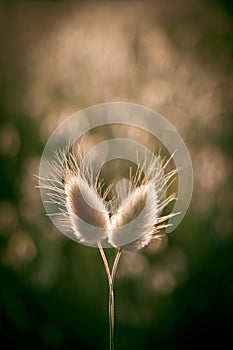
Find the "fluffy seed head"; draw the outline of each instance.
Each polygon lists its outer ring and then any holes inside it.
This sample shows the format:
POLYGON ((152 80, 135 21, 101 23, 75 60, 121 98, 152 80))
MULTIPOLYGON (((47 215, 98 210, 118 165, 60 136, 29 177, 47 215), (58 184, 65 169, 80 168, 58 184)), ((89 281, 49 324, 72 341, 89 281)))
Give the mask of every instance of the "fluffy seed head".
POLYGON ((135 188, 127 197, 123 199, 121 204, 118 210, 111 218, 111 227, 112 229, 109 234, 109 241, 114 247, 120 246, 124 249, 130 250, 130 246, 137 240, 141 241, 142 238, 150 232, 155 222, 158 215, 158 209, 156 192, 153 185, 150 183, 135 188))
POLYGON ((134 176, 130 175, 130 181, 123 179, 119 181, 116 189, 117 199, 106 202, 107 194, 112 191, 112 186, 103 192, 103 184, 98 175, 94 176, 91 169, 91 165, 80 167, 83 157, 79 148, 75 153, 70 150, 59 150, 55 152, 55 160, 51 162, 50 178, 40 179, 40 187, 47 191, 48 202, 57 205, 57 212, 47 215, 58 216, 59 221, 66 231, 62 230, 67 236, 85 244, 95 246, 101 241, 105 246, 116 247, 131 251, 138 250, 149 244, 152 239, 161 237, 161 230, 169 226, 166 221, 178 213, 171 213, 167 215, 162 215, 162 211, 172 201, 177 199, 175 193, 167 197, 167 190, 174 180, 178 168, 167 173, 166 168, 172 158, 162 159, 160 155, 147 162, 140 164, 134 176))
POLYGON ((71 223, 72 228, 74 232, 80 239, 80 241, 93 242, 101 240, 107 237, 107 229, 109 225, 109 216, 102 199, 92 186, 88 185, 88 184, 81 176, 77 175, 78 176, 72 176, 66 183, 64 187, 65 191, 66 199, 66 206, 67 210, 71 223), (95 229, 93 233, 93 229, 88 230, 87 224, 93 226, 95 229))

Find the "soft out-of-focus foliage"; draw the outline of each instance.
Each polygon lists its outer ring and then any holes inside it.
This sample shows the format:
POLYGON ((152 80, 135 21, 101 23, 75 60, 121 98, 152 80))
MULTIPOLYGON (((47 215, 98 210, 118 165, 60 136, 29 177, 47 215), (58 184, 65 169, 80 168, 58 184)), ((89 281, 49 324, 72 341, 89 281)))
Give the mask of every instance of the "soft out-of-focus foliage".
MULTIPOLYGON (((120 263, 116 285, 116 349, 150 350, 155 349, 196 349, 204 342, 221 346, 231 337, 233 301, 232 258, 232 189, 230 181, 232 174, 231 152, 232 86, 233 71, 232 56, 232 12, 226 2, 202 0, 159 1, 37 2, 1 2, 0 7, 0 165, 1 169, 0 230, 0 333, 2 342, 25 349, 107 349, 107 283, 98 251, 70 241, 57 232, 45 215, 33 173, 37 173, 42 150, 49 135, 60 122, 79 109, 98 103, 113 101, 130 101, 150 107, 160 112, 175 125, 187 144, 194 165, 195 185, 191 206, 183 222, 166 240, 154 242, 140 253, 124 255, 120 263)), ((149 147, 151 139, 130 128, 124 136, 143 142, 149 147)), ((118 136, 119 129, 112 127, 108 136, 118 136)), ((90 139, 98 143, 102 136, 97 134, 90 139)))

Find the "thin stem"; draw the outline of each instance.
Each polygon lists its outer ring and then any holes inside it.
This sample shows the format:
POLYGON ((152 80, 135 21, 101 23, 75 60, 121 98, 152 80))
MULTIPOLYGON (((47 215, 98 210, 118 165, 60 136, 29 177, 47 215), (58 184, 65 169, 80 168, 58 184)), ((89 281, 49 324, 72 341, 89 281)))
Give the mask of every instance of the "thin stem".
POLYGON ((110 271, 108 262, 103 248, 100 241, 99 240, 97 244, 99 249, 99 250, 104 264, 108 279, 109 284, 112 284, 112 279, 110 271))
POLYGON ((105 269, 107 274, 109 287, 109 332, 110 346, 110 350, 114 350, 114 319, 115 315, 114 300, 114 283, 116 272, 117 267, 122 251, 123 250, 119 249, 114 260, 113 266, 112 268, 112 272, 110 273, 109 265, 103 248, 100 241, 99 243, 98 241, 98 247, 100 251, 101 256, 104 263, 105 269))
POLYGON ((109 285, 109 330, 110 350, 114 350, 114 319, 115 315, 114 301, 114 295, 113 284, 109 285))
POLYGON ((110 336, 110 350, 113 350, 114 348, 114 327, 115 313, 114 294, 114 284, 117 267, 122 251, 123 250, 119 249, 114 260, 114 261, 111 274, 112 283, 113 284, 109 285, 109 316, 110 336), (111 340, 112 338, 112 342, 111 340))
POLYGON ((114 285, 115 277, 118 264, 120 257, 122 253, 122 249, 118 249, 118 251, 115 258, 113 266, 111 275, 112 281, 113 287, 114 285))

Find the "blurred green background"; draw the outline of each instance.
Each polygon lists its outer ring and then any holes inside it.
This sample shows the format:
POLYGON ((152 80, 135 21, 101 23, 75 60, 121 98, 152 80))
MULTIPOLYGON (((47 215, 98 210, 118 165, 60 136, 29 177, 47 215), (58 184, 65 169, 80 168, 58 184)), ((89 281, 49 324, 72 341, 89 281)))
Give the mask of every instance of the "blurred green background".
POLYGON ((232 8, 230 1, 192 0, 157 1, 40 1, 34 2, 0 1, 0 198, 0 343, 21 349, 108 349, 107 281, 98 250, 80 245, 70 240, 57 231, 45 214, 33 174, 37 174, 41 155, 48 137, 60 122, 80 109, 102 102, 119 101, 134 102, 155 109, 173 123, 185 141, 193 162, 195 181, 193 197, 189 210, 182 223, 166 240, 155 242, 139 253, 125 254, 120 262, 116 283, 116 350, 132 349, 139 350, 166 349, 181 350, 209 347, 223 348, 228 340, 232 344, 233 308, 233 246, 232 223, 232 120, 233 36, 232 8))

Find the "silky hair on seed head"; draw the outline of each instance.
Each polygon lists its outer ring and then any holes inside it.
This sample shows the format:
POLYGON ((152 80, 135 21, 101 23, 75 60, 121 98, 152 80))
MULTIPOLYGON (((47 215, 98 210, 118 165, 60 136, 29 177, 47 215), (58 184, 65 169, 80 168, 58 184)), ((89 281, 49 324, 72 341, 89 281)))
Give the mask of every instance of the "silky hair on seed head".
POLYGON ((173 155, 168 159, 162 158, 160 154, 149 161, 139 162, 134 175, 130 169, 130 182, 123 178, 118 184, 116 200, 106 201, 107 195, 112 192, 112 185, 104 189, 104 181, 100 179, 100 172, 94 177, 91 168, 91 164, 85 164, 84 153, 80 146, 76 144, 75 151, 72 147, 61 150, 54 151, 54 159, 50 164, 50 179, 40 179, 40 187, 47 190, 48 201, 57 205, 57 212, 47 215, 57 215, 59 220, 67 232, 71 232, 74 238, 82 243, 96 245, 99 241, 106 242, 109 247, 120 247, 124 250, 134 251, 144 248, 153 238, 161 238, 161 231, 170 225, 165 222, 178 213, 172 213, 162 216, 162 211, 171 202, 177 199, 175 192, 166 198, 167 190, 175 179, 178 168, 166 173, 166 168, 172 159, 173 155))
POLYGON ((106 208, 102 200, 97 191, 84 180, 79 174, 70 178, 69 179, 64 186, 66 199, 66 206, 70 221, 71 225, 71 228, 80 240, 80 242, 94 242, 99 241, 107 237, 107 233, 106 231, 110 224, 109 220, 109 216, 106 208), (93 238, 93 233, 89 234, 89 232, 85 229, 86 223, 95 227, 96 227, 96 232, 93 238), (100 227, 106 230, 99 230, 100 227), (90 203, 94 204, 91 206, 88 204, 90 203))
MULTIPOLYGON (((134 251, 139 250, 149 244, 152 239, 161 239, 161 230, 169 226, 166 221, 179 213, 173 213, 163 216, 160 215, 164 208, 171 202, 177 199, 175 193, 166 198, 166 191, 171 185, 178 170, 171 170, 168 174, 164 175, 165 170, 172 158, 172 155, 168 160, 162 159, 159 154, 158 158, 153 159, 149 164, 148 169, 145 162, 140 166, 138 166, 137 170, 131 181, 133 185, 131 191, 124 188, 118 191, 120 197, 120 205, 117 211, 111 218, 111 226, 112 230, 109 235, 109 241, 114 247, 121 246, 123 250, 134 251), (142 177, 143 172, 148 175, 142 177)), ((127 187, 127 182, 121 185, 127 187)))

